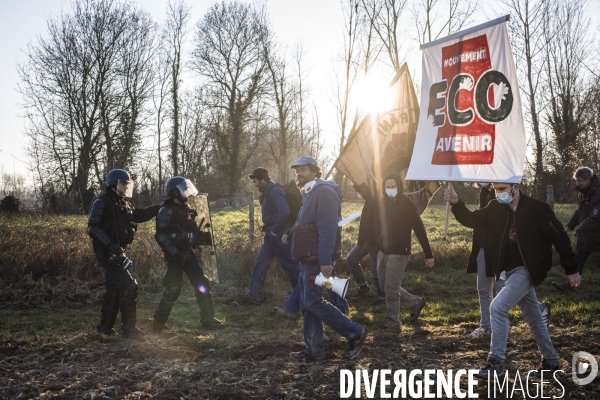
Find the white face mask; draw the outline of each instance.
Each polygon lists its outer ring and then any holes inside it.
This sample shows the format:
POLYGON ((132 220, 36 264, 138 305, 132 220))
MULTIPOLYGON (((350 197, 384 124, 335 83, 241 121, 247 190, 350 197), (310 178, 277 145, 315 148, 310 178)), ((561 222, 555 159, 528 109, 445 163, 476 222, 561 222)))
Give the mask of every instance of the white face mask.
POLYGON ((385 191, 387 195, 391 198, 395 198, 396 197, 398 193, 398 189, 387 189, 386 187, 385 191))

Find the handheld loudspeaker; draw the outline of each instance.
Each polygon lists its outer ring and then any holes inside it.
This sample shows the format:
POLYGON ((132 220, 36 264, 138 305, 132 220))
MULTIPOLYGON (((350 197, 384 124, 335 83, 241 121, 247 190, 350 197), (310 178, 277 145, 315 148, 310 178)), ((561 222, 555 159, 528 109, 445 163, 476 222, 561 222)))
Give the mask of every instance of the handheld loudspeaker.
POLYGON ((325 278, 321 272, 319 275, 311 275, 309 279, 311 283, 329 290, 331 290, 338 295, 344 300, 349 286, 349 280, 347 279, 336 278, 336 277, 325 278))

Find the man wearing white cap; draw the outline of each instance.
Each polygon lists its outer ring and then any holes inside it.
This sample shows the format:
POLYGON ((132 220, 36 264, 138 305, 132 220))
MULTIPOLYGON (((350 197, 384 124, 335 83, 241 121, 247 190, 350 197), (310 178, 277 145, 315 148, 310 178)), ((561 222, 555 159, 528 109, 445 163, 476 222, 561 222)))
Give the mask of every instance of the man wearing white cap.
MULTIPOLYGON (((291 358, 299 360, 322 360, 325 355, 323 347, 323 322, 327 323, 332 329, 349 340, 349 358, 354 358, 363 347, 367 332, 364 327, 348 318, 338 309, 322 298, 322 288, 311 283, 311 276, 321 273, 327 278, 333 274, 333 264, 339 245, 338 222, 341 216, 341 203, 342 193, 338 185, 333 182, 320 179, 321 169, 316 160, 308 156, 303 156, 291 167, 296 170, 297 182, 303 187, 304 201, 293 229, 291 241, 293 255, 300 263, 300 278, 298 283, 300 292, 300 306, 304 319, 304 338, 306 346, 305 351, 290 353, 291 358), (316 257, 312 251, 306 253, 305 250, 310 247, 307 235, 301 235, 300 232, 306 231, 309 226, 315 227, 315 234, 318 238, 317 252, 316 257)), ((282 239, 287 242, 287 234, 282 239)))

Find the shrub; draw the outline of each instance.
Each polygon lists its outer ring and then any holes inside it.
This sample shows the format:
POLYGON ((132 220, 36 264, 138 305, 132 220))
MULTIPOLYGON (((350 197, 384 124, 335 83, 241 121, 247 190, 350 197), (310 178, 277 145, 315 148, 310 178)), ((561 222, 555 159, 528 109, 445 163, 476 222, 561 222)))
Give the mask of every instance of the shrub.
POLYGON ((5 198, 0 201, 0 212, 18 213, 19 211, 20 201, 15 197, 11 195, 7 195, 5 198))

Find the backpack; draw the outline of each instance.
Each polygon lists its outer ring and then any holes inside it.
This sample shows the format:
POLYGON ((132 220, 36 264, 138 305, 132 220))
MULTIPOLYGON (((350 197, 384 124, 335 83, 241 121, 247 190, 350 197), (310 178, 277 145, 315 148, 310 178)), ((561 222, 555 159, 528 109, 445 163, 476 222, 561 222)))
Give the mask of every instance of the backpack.
MULTIPOLYGON (((286 199, 290 212, 286 222, 292 224, 296 222, 303 201, 302 196, 294 180, 290 181, 290 182, 283 185, 276 183, 275 186, 281 187, 284 191, 286 195, 286 199)), ((264 194, 269 202, 270 200, 270 189, 269 192, 264 194)))

